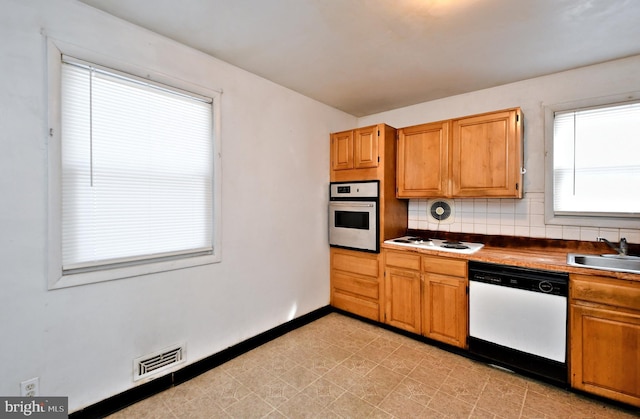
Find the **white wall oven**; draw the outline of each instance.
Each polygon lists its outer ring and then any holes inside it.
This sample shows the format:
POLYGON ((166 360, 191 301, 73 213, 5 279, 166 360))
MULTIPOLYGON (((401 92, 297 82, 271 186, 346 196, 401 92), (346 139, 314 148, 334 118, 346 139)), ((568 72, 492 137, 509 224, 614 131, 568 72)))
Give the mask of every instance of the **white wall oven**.
POLYGON ((380 249, 379 224, 379 190, 380 184, 378 180, 372 181, 344 182, 330 182, 329 207, 329 240, 330 246, 379 253, 380 249))

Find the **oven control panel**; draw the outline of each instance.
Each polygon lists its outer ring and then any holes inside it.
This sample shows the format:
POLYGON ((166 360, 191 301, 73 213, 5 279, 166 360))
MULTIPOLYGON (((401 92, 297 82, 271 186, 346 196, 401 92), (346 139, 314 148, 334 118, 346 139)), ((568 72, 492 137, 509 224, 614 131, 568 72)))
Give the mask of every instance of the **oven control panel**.
POLYGON ((379 195, 379 180, 374 181, 352 182, 334 182, 330 183, 330 200, 355 199, 378 199, 379 195))

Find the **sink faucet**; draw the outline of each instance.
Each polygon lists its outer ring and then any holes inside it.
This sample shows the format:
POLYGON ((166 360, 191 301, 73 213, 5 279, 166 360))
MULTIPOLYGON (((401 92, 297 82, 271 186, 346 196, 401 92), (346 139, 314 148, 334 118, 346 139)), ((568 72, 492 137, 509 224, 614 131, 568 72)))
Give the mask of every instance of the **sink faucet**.
POLYGON ((600 241, 605 242, 608 246, 617 251, 620 256, 624 256, 628 255, 628 246, 626 238, 621 238, 620 242, 618 247, 617 247, 606 239, 607 238, 601 237, 597 237, 597 241, 600 241))

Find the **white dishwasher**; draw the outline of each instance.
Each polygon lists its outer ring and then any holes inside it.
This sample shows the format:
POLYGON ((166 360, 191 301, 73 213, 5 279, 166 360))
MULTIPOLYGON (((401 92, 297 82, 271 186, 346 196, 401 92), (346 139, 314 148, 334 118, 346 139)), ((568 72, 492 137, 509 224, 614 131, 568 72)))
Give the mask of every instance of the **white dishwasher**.
POLYGON ((549 380, 564 383, 568 383, 566 355, 567 351, 567 311, 568 277, 566 273, 538 270, 470 261, 469 269, 469 352, 500 366, 533 374, 549 380))

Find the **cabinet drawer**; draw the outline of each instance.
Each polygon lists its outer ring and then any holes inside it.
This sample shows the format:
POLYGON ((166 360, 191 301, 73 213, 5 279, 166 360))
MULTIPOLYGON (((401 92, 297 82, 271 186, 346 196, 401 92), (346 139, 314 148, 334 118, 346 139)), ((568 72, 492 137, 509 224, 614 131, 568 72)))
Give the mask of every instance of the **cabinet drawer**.
POLYGON ((640 283, 636 283, 596 276, 576 275, 570 276, 570 296, 572 300, 585 300, 591 302, 632 309, 636 310, 640 310, 640 283))
POLYGON ((467 278, 467 262, 464 260, 451 259, 447 258, 431 256, 422 256, 422 270, 428 272, 436 273, 451 276, 455 276, 463 278, 467 278))
POLYGON ((331 259, 332 269, 337 270, 354 273, 377 278, 379 273, 379 267, 377 255, 373 254, 365 254, 359 255, 354 252, 333 251, 331 259))
POLYGON ((355 296, 337 291, 332 292, 332 299, 331 304, 335 307, 360 316, 376 321, 380 320, 379 310, 380 308, 379 303, 368 300, 359 298, 355 296))
POLYGON ((385 255, 385 265, 415 270, 417 271, 420 270, 420 257, 419 255, 407 252, 403 252, 387 251, 385 255))
POLYGON ((365 277, 346 274, 338 271, 332 272, 332 286, 333 290, 340 290, 340 291, 357 295, 377 300, 379 299, 379 282, 365 277))

